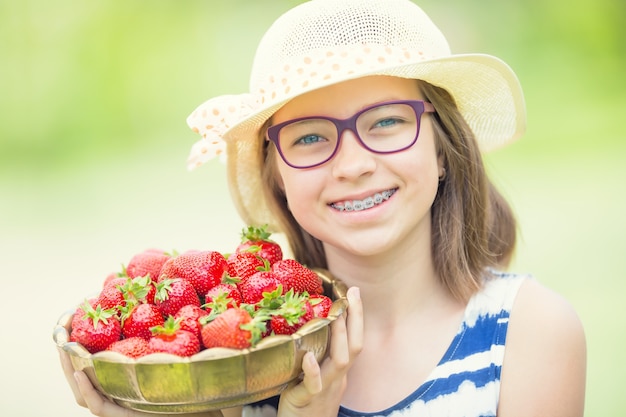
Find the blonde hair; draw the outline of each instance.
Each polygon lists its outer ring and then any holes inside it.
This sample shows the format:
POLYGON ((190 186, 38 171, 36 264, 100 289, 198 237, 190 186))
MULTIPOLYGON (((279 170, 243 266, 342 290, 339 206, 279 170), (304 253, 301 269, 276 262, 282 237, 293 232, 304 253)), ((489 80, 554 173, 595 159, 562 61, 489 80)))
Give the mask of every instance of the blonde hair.
MULTIPOLYGON (((507 267, 513 255, 516 239, 516 220, 510 206, 487 177, 478 145, 470 128, 461 115, 451 95, 446 90, 418 80, 422 92, 427 101, 432 103, 437 111, 433 116, 436 143, 438 151, 444 162, 446 173, 440 184, 432 208, 432 249, 434 266, 442 282, 457 299, 466 300, 480 288, 487 269, 507 267)), ((285 196, 278 181, 276 166, 276 148, 266 144, 260 157, 264 159, 262 175, 266 199, 289 243, 295 259, 311 267, 328 268, 322 242, 313 237, 301 227, 290 213, 285 196)), ((271 122, 269 120, 261 130, 262 136, 271 122)))

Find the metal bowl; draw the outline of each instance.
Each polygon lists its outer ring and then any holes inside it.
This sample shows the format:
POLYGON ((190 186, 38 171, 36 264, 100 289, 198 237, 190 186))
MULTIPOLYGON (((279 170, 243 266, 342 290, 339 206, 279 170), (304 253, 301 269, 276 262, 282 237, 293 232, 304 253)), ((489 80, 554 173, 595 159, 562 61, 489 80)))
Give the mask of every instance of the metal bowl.
POLYGON ((329 324, 347 309, 346 286, 342 282, 333 278, 326 270, 315 270, 324 282, 325 293, 334 300, 328 318, 316 318, 307 323, 294 334, 289 336, 275 335, 264 338, 253 348, 241 350, 222 348, 206 349, 193 356, 185 358, 170 354, 156 353, 136 359, 132 359, 116 352, 106 351, 90 354, 81 344, 69 341, 74 308, 61 316, 53 332, 53 338, 58 347, 68 353, 75 369, 84 371, 98 391, 122 407, 146 412, 176 414, 210 411, 247 404, 280 394, 287 385, 301 374, 301 365, 304 352, 313 352, 319 362, 326 354, 330 336, 329 324))

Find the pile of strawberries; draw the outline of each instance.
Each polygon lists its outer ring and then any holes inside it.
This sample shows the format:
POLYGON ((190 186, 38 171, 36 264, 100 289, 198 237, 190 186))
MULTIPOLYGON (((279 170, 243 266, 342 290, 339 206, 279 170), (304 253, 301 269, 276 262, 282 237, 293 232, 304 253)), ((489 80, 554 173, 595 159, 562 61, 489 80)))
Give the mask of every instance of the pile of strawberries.
POLYGON ((150 249, 134 255, 121 272, 108 275, 97 297, 88 300, 76 310, 71 323, 70 341, 80 343, 91 353, 107 350, 116 351, 132 358, 137 358, 151 353, 162 352, 183 356, 190 356, 204 349, 218 347, 241 349, 255 346, 261 339, 273 334, 290 335, 314 317, 327 317, 332 300, 323 294, 322 282, 316 273, 293 259, 283 259, 283 251, 264 228, 251 226, 242 230, 242 242, 233 253, 226 255, 216 251, 191 250, 180 254, 171 254, 161 250, 150 249))

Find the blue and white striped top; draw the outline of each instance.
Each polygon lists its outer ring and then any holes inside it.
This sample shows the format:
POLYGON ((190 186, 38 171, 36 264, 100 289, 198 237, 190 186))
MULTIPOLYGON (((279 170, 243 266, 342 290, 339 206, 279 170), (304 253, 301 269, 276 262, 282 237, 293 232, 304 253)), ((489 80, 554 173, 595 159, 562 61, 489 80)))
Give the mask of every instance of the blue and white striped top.
MULTIPOLYGON (((494 277, 487 280, 483 288, 469 300, 459 330, 440 362, 423 384, 405 399, 389 408, 378 412, 364 413, 340 407, 338 417, 406 417, 411 416, 454 417, 495 417, 499 400, 501 367, 503 362, 508 323, 511 310, 520 285, 527 276, 517 275, 492 271, 494 277)), ((271 400, 244 407, 243 417, 276 417, 276 403, 271 400)))

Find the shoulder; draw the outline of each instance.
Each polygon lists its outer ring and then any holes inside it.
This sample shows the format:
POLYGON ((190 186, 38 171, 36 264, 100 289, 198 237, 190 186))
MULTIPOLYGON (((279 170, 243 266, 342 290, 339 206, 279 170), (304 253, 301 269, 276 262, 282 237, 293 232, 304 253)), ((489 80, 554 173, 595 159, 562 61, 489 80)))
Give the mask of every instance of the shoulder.
POLYGON ((511 312, 509 335, 512 343, 525 340, 533 340, 544 347, 557 346, 564 342, 578 344, 584 344, 584 331, 580 320, 576 312, 568 301, 560 295, 544 286, 533 279, 525 279, 520 287, 511 312), (544 334, 550 336, 547 340, 540 337, 544 334))
POLYGON ((500 415, 504 417, 520 415, 582 416, 584 407, 585 376, 586 368, 586 345, 583 327, 577 314, 570 304, 561 296, 532 279, 526 279, 520 287, 511 312, 504 361, 502 369, 500 415))

